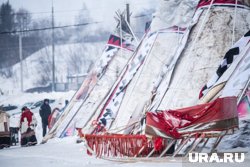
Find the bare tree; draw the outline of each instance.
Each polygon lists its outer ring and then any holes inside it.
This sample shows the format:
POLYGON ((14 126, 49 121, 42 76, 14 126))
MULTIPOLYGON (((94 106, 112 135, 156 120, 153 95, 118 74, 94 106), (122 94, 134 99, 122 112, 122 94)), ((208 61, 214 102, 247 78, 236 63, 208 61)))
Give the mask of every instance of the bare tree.
POLYGON ((42 57, 43 58, 39 59, 39 63, 38 68, 37 66, 40 75, 40 79, 39 80, 38 79, 36 84, 40 85, 44 85, 43 86, 48 84, 51 80, 52 68, 51 56, 50 52, 51 54, 51 49, 49 47, 45 47, 45 48, 41 50, 42 57))
POLYGON ((78 51, 71 49, 73 48, 69 48, 69 58, 68 62, 69 68, 71 72, 71 74, 77 74, 81 73, 82 70, 80 69, 85 68, 83 67, 85 62, 84 61, 84 52, 76 52, 78 51))
POLYGON ((77 24, 81 24, 87 22, 89 22, 91 19, 89 12, 89 10, 86 5, 87 4, 83 3, 82 8, 77 16, 76 15, 75 21, 77 24))
POLYGON ((12 31, 14 28, 14 11, 12 7, 9 3, 9 1, 6 1, 8 2, 2 4, 0 7, 0 32, 8 31, 12 31))
MULTIPOLYGON (((32 19, 31 15, 29 11, 23 8, 20 8, 16 13, 16 18, 15 16, 16 24, 16 29, 21 31, 26 30, 30 29, 28 28, 31 23, 31 19, 32 19)), ((23 33, 23 35, 28 35, 24 33, 23 33)))
MULTIPOLYGON (((33 34, 31 35, 35 35, 40 39, 41 39, 45 46, 47 46, 51 44, 51 31, 49 30, 45 31, 36 31, 32 32, 33 34)), ((32 24, 31 28, 34 29, 38 29, 51 27, 51 20, 48 18, 42 18, 34 22, 32 22, 32 24)))
POLYGON ((7 67, 0 69, 0 75, 6 78, 11 78, 12 77, 14 73, 13 70, 13 66, 9 66, 11 67, 7 67))

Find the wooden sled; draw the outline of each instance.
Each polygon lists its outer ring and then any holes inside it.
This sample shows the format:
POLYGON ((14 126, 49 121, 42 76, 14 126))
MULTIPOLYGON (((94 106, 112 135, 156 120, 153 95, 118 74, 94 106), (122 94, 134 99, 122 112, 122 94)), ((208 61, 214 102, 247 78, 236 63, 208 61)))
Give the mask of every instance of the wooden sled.
POLYGON ((219 99, 211 103, 204 104, 193 107, 186 108, 174 111, 168 111, 166 112, 168 120, 165 119, 164 111, 163 113, 147 113, 145 133, 147 135, 138 135, 110 134, 106 133, 102 134, 83 134, 80 129, 78 131, 79 135, 85 143, 88 154, 107 160, 122 162, 135 162, 139 161, 148 162, 152 161, 155 162, 164 162, 168 161, 181 162, 186 159, 190 152, 203 152, 203 150, 209 142, 210 138, 215 140, 209 150, 205 150, 208 153, 218 152, 216 149, 224 136, 232 134, 238 129, 238 120, 236 106, 236 98, 234 97, 225 98, 219 99), (171 127, 175 129, 169 129, 172 120, 174 119, 176 124, 177 118, 180 118, 180 125, 184 125, 186 126, 171 127), (191 120, 188 124, 184 124, 190 120, 191 120), (176 116, 175 119, 170 116, 176 116), (178 131, 174 131, 177 127, 178 131), (188 116, 187 113, 191 113, 188 116), (200 113, 196 111, 201 111, 200 113))
MULTIPOLYGON (((214 139, 215 140, 211 147, 205 152, 210 153, 217 152, 216 149, 220 143, 223 137, 229 134, 233 134, 237 128, 233 128, 231 129, 225 130, 215 134, 210 133, 190 134, 183 138, 179 139, 163 139, 162 143, 163 142, 169 143, 159 150, 155 150, 153 142, 155 141, 151 137, 147 137, 147 141, 148 145, 141 146, 138 152, 132 156, 128 154, 122 154, 121 152, 115 156, 111 154, 104 153, 104 150, 101 152, 95 150, 96 147, 91 147, 88 142, 86 138, 89 135, 80 134, 81 139, 84 141, 88 154, 106 160, 118 162, 124 162, 128 163, 139 162, 165 162, 178 163, 186 161, 189 153, 196 152, 202 152, 206 146, 209 140, 214 139), (175 150, 172 154, 168 153, 168 152, 172 146, 175 146, 175 150), (186 147, 188 143, 191 143, 188 148, 186 147)), ((111 143, 106 141, 102 145, 106 144, 108 149, 111 143)), ((112 138, 113 134, 109 134, 109 137, 112 138)), ((100 137, 104 135, 102 135, 95 135, 100 137)), ((118 151, 120 150, 115 150, 118 151)))

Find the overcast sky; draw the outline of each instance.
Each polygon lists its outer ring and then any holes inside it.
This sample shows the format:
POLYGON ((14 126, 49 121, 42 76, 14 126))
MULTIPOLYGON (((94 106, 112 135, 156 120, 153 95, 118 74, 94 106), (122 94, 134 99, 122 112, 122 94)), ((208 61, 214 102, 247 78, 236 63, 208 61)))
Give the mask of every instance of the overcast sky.
MULTIPOLYGON (((56 23, 67 24, 74 24, 75 18, 79 13, 85 3, 90 12, 90 14, 94 21, 102 21, 108 23, 113 21, 114 12, 119 9, 125 9, 125 4, 130 3, 131 10, 134 14, 145 9, 154 8, 158 5, 160 0, 53 0, 54 6, 55 15, 55 19, 56 23)), ((14 10, 18 10, 20 8, 24 8, 29 10, 32 14, 32 19, 37 19, 45 17, 51 17, 51 13, 52 0, 9 0, 9 4, 10 3, 14 9, 14 10)), ((8 1, 8 0, 0 0, 1 4, 8 1)))

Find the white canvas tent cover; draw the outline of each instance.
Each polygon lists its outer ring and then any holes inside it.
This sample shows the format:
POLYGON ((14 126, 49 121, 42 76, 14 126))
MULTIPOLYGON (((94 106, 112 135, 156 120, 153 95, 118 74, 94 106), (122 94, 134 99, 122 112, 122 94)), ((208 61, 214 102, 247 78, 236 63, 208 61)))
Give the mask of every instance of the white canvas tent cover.
MULTIPOLYGON (((100 97, 105 96, 108 91, 109 91, 110 87, 114 82, 124 67, 126 63, 130 58, 132 54, 136 44, 135 38, 132 34, 131 29, 128 30, 129 27, 124 27, 124 23, 122 28, 120 23, 119 23, 115 30, 111 35, 108 41, 101 57, 95 64, 93 68, 88 75, 79 89, 75 94, 62 114, 59 119, 52 128, 46 136, 44 137, 43 142, 45 142, 52 137, 56 136, 58 137, 62 137, 74 134, 74 128, 79 115, 81 115, 84 109, 83 106, 85 107, 91 103, 92 103, 91 108, 98 106, 101 99, 100 97), (121 34, 122 38, 119 38, 121 34)), ((121 16, 120 20, 125 21, 123 16, 121 16)), ((87 119, 87 116, 84 118, 87 119)))
POLYGON ((220 61, 232 44, 232 40, 233 36, 232 31, 234 31, 234 38, 237 40, 248 31, 250 22, 249 18, 249 8, 246 6, 237 9, 237 12, 235 16, 235 8, 233 4, 228 5, 226 1, 220 3, 203 6, 199 6, 196 11, 195 15, 199 15, 202 12, 199 18, 197 25, 193 30, 188 40, 188 44, 182 54, 175 68, 174 74, 171 79, 169 85, 163 85, 164 88, 159 91, 154 99, 160 99, 160 101, 154 110, 176 109, 194 105, 199 101, 198 97, 200 90, 210 77, 216 70, 220 61), (157 98, 158 94, 162 94, 163 89, 164 95, 163 98, 157 98), (235 26, 234 30, 234 20, 237 19, 235 26))
MULTIPOLYGON (((163 1, 161 6, 167 7, 170 10, 164 9, 160 9, 163 11, 170 11, 171 15, 175 14, 179 19, 177 23, 176 20, 161 20, 165 17, 158 15, 153 19, 151 29, 144 37, 136 52, 132 61, 127 64, 128 70, 125 70, 118 80, 117 84, 113 88, 103 105, 98 109, 95 115, 89 123, 83 129, 83 133, 97 133, 95 125, 93 127, 93 122, 97 122, 107 130, 110 132, 120 131, 118 129, 136 121, 140 118, 143 113, 146 104, 152 95, 152 91, 156 81, 157 76, 161 75, 162 67, 170 65, 172 63, 177 61, 178 57, 183 49, 187 41, 187 38, 192 27, 197 22, 191 23, 190 22, 196 6, 187 6, 188 0, 183 1, 171 2, 163 1), (185 13, 188 17, 185 19, 181 19, 185 13)), ((121 131, 118 133, 126 133, 125 131, 121 131)))

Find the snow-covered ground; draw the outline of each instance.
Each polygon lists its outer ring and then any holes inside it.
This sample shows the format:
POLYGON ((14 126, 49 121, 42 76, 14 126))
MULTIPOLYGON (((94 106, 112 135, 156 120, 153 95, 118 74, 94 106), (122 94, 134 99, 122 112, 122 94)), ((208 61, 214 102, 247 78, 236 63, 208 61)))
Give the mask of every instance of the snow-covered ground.
MULTIPOLYGON (((174 158, 168 157, 160 160, 146 161, 133 162, 127 163, 110 161, 97 158, 96 157, 87 155, 86 150, 84 143, 76 144, 76 137, 68 137, 61 139, 51 139, 48 143, 44 144, 39 144, 35 146, 27 147, 14 146, 6 149, 0 150, 0 161, 1 167, 35 167, 67 167, 96 167, 100 166, 111 167, 125 167, 129 166, 138 167, 171 167, 194 166, 198 165, 207 166, 238 166, 247 166, 250 162, 250 154, 245 154, 245 163, 218 163, 220 164, 212 163, 207 163, 203 164, 199 163, 188 163, 187 159, 183 160, 180 158, 174 158)), ((242 151, 242 149, 237 149, 236 151, 242 151)))
MULTIPOLYGON (((0 167, 24 167, 22 166, 31 167, 63 167, 96 166, 120 166, 124 167, 129 166, 136 166, 140 167, 149 166, 163 166, 167 163, 158 163, 154 162, 150 163, 141 162, 135 163, 127 163, 113 162, 96 158, 92 156, 87 155, 86 150, 84 143, 77 144, 76 141, 77 137, 74 136, 61 139, 57 138, 51 139, 45 144, 38 144, 36 146, 26 147, 20 147, 20 145, 14 146, 0 150, 0 167)), ((57 99, 70 99, 74 93, 74 90, 69 92, 59 93, 54 92, 52 93, 28 93, 15 95, 5 96, 0 96, 0 105, 3 104, 8 105, 6 104, 18 105, 19 108, 11 112, 11 120, 14 120, 18 122, 20 114, 20 106, 28 102, 35 102, 41 100, 45 98, 56 99, 56 104, 58 104, 60 100, 57 99), (19 114, 15 114, 16 111, 19 114)), ((32 112, 34 112, 39 125, 36 128, 36 136, 39 143, 41 142, 42 138, 42 130, 40 117, 38 113, 38 109, 33 109, 32 112)), ((181 163, 175 163, 170 166, 181 166, 181 163)))
MULTIPOLYGON (((163 166, 167 164, 162 162, 160 163, 155 162, 149 163, 142 162, 134 163, 129 163, 113 162, 96 158, 92 156, 87 155, 86 150, 84 143, 76 143, 77 138, 78 137, 74 136, 61 139, 60 138, 56 138, 49 140, 46 144, 37 144, 36 146, 26 147, 20 147, 20 145, 14 146, 0 150, 0 167, 24 167, 22 166, 31 167, 69 167, 90 166, 88 167, 101 166, 109 167, 118 166, 136 166, 140 167, 149 166, 163 166)), ((74 93, 72 90, 71 92, 61 93, 43 93, 23 94, 1 97, 0 104, 12 104, 21 106, 23 104, 30 102, 38 101, 44 98, 58 99, 63 98, 71 98, 74 93)), ((38 126, 36 128, 36 135, 38 142, 40 143, 42 139, 42 130, 40 117, 37 109, 32 111, 34 112, 38 122, 38 126)), ((16 114, 12 111, 11 119, 18 121, 20 114, 16 114)), ((169 166, 181 166, 181 163, 174 163, 169 166)), ((17 112, 21 111, 15 110, 17 112)))
POLYGON ((119 166, 124 167, 128 166, 141 167, 154 166, 152 167, 168 166, 172 166, 177 167, 182 166, 180 162, 176 163, 169 163, 163 162, 159 163, 155 162, 145 162, 129 163, 113 162, 96 158, 92 156, 88 156, 86 153, 86 150, 83 143, 77 144, 75 143, 76 137, 69 137, 62 139, 53 139, 48 143, 25 148, 17 146, 6 149, 0 150, 0 161, 1 167, 24 167, 22 166, 31 167, 81 167, 93 167, 97 166, 114 167, 119 166))

